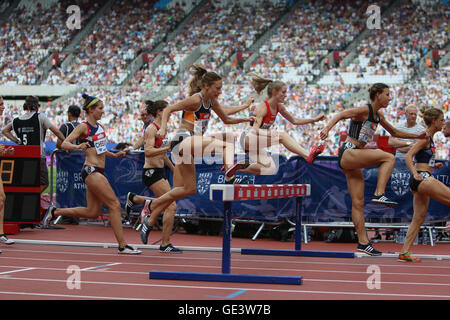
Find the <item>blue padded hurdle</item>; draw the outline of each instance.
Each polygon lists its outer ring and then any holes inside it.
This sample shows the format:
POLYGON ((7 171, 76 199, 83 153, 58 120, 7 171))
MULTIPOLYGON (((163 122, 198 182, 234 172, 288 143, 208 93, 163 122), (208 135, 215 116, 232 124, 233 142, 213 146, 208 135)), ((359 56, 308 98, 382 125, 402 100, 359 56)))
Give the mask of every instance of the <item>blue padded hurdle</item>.
POLYGON ((204 281, 229 282, 263 283, 272 284, 294 284, 298 285, 302 284, 302 276, 297 276, 260 275, 244 274, 231 274, 230 262, 231 260, 231 228, 232 216, 231 207, 232 201, 237 201, 261 199, 267 199, 293 197, 297 197, 297 211, 301 209, 300 200, 302 197, 310 195, 310 185, 304 184, 280 185, 236 185, 214 184, 210 186, 210 200, 215 201, 224 201, 223 243, 222 256, 222 273, 173 272, 165 271, 152 271, 148 274, 150 279, 181 280, 204 281))

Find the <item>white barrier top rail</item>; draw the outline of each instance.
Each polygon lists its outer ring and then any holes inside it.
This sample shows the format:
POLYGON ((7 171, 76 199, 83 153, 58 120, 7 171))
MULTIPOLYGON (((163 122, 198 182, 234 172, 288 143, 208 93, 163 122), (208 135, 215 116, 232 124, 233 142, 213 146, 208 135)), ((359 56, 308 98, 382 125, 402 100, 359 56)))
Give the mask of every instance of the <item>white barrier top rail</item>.
POLYGON ((310 196, 311 192, 311 184, 290 184, 276 185, 272 184, 262 185, 229 184, 231 185, 223 184, 212 184, 210 187, 210 200, 215 201, 237 201, 250 200, 269 199, 286 198, 310 196))

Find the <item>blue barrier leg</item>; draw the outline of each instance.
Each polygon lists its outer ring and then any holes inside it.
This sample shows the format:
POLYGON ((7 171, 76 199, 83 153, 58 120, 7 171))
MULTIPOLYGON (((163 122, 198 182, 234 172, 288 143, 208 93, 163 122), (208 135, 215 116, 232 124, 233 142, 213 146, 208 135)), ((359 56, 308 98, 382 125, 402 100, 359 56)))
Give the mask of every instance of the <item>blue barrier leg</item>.
POLYGON ((301 245, 302 237, 301 233, 302 225, 302 197, 297 197, 296 200, 296 221, 295 240, 295 250, 301 250, 301 245))
POLYGON ((231 247, 231 221, 232 223, 231 201, 225 201, 224 204, 224 210, 223 233, 223 238, 222 261, 222 273, 230 274, 231 247))
POLYGON ((226 201, 224 204, 223 240, 222 259, 222 273, 209 273, 187 272, 152 271, 148 274, 150 279, 177 280, 204 281, 229 282, 261 283, 274 284, 283 284, 302 285, 302 276, 288 276, 266 275, 236 274, 231 274, 230 270, 231 252, 231 221, 232 223, 231 201, 226 201))
POLYGON ((301 233, 302 225, 302 197, 297 197, 296 208, 296 220, 295 243, 295 250, 266 249, 261 249, 241 248, 241 254, 260 255, 290 256, 303 256, 318 257, 341 258, 354 258, 354 252, 326 251, 311 251, 301 250, 301 245, 302 237, 301 233))

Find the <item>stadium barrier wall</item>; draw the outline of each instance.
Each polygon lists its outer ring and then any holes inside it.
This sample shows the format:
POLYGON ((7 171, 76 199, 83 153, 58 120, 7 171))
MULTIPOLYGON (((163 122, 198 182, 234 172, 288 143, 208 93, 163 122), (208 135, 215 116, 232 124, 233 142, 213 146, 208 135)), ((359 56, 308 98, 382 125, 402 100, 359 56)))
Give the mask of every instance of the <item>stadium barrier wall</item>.
MULTIPOLYGON (((277 174, 269 176, 258 176, 248 175, 254 184, 311 184, 312 195, 303 199, 303 222, 332 222, 351 221, 351 201, 345 177, 337 164, 337 157, 319 157, 313 166, 296 156, 290 158, 279 156, 279 169, 277 174)), ((409 189, 409 171, 402 159, 398 159, 386 189, 386 195, 399 203, 395 209, 369 203, 377 183, 378 167, 364 169, 365 185, 365 216, 367 222, 393 223, 410 222, 413 214, 413 196, 409 189)), ((209 201, 209 185, 224 183, 224 174, 220 169, 223 164, 208 164, 208 158, 200 164, 196 164, 197 186, 197 194, 177 201, 177 217, 206 218, 223 217, 223 204, 209 201)), ((62 208, 86 205, 84 184, 80 172, 85 159, 82 151, 67 152, 58 150, 55 154, 57 172, 56 187, 56 205, 62 208)), ((141 179, 144 156, 143 152, 131 152, 122 158, 106 158, 105 173, 123 208, 129 191, 146 196, 153 196, 152 192, 143 184, 141 179)), ((276 222, 295 217, 295 198, 289 199, 267 199, 233 203, 234 218, 254 220, 260 222, 276 222)), ((450 208, 431 199, 426 221, 435 221, 450 220, 450 208)), ((443 169, 433 171, 433 176, 450 187, 450 162, 446 160, 438 160, 444 163, 443 169)), ((172 173, 167 168, 166 173, 171 184, 172 173)), ((141 207, 135 206, 134 210, 140 210, 141 207)))

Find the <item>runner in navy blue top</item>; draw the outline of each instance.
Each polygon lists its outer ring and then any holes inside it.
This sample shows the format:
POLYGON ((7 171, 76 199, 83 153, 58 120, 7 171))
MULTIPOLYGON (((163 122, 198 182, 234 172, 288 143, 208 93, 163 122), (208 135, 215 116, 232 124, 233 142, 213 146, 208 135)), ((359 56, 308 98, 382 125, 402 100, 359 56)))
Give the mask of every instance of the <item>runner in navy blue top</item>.
POLYGON ((450 207, 450 189, 444 184, 432 176, 433 169, 440 169, 444 166, 442 162, 436 162, 435 155, 435 145, 433 139, 435 133, 442 130, 444 123, 444 116, 441 109, 432 108, 425 111, 423 115, 423 119, 427 127, 426 131, 430 139, 419 140, 415 143, 405 157, 405 162, 411 172, 410 183, 410 188, 413 193, 413 202, 414 214, 406 236, 405 242, 398 257, 399 261, 415 262, 419 262, 420 258, 415 257, 411 254, 410 249, 419 232, 421 226, 425 220, 426 214, 428 209, 430 198, 431 198, 450 207))
MULTIPOLYGON (((196 193, 197 184, 194 158, 195 154, 202 157, 208 152, 212 154, 221 154, 226 170, 234 164, 234 137, 228 139, 226 133, 209 136, 205 135, 212 111, 226 124, 234 124, 253 121, 254 117, 237 118, 229 117, 229 115, 249 107, 253 99, 249 100, 246 105, 234 107, 225 107, 218 101, 222 88, 222 79, 216 72, 210 72, 199 66, 193 65, 193 75, 188 82, 189 92, 189 97, 165 108, 162 115, 160 128, 157 132, 156 138, 165 138, 168 120, 172 112, 183 111, 183 116, 179 129, 171 142, 172 155, 175 165, 173 183, 173 189, 149 203, 147 215, 142 222, 141 235, 141 241, 145 244, 152 227, 150 216, 157 216, 169 206, 172 202, 196 193)), ((235 177, 225 178, 228 183, 233 183, 235 177)))
POLYGON ((364 181, 363 168, 366 168, 379 165, 378 172, 378 179, 376 188, 372 203, 382 204, 391 206, 395 206, 397 203, 388 199, 384 194, 387 183, 390 177, 395 164, 395 156, 379 149, 366 149, 365 146, 371 140, 379 124, 389 132, 393 137, 415 139, 422 139, 426 137, 426 133, 418 134, 407 133, 399 130, 392 126, 379 111, 379 110, 388 106, 391 99, 389 87, 381 83, 376 83, 369 88, 370 103, 365 106, 349 109, 341 112, 334 116, 323 129, 320 133, 321 140, 325 140, 328 136, 329 131, 333 128, 338 121, 345 119, 351 119, 348 135, 346 140, 342 145, 339 151, 338 163, 346 177, 348 188, 352 201, 352 218, 358 237, 358 250, 370 255, 382 255, 379 251, 374 249, 370 243, 365 230, 364 207, 364 181))
POLYGON ((124 238, 121 213, 121 207, 116 195, 104 174, 105 161, 106 157, 122 157, 128 152, 128 148, 118 153, 113 153, 107 150, 106 145, 106 132, 103 126, 98 122, 104 113, 104 104, 100 99, 83 94, 85 101, 83 109, 86 113, 86 120, 76 127, 69 136, 65 139, 61 145, 62 149, 69 150, 83 150, 85 154, 85 162, 81 171, 81 175, 83 180, 86 185, 86 197, 87 207, 63 208, 58 208, 50 206, 43 220, 43 225, 46 226, 53 219, 57 216, 63 215, 88 219, 96 219, 101 213, 103 203, 109 210, 110 223, 119 246, 118 253, 131 254, 140 254, 141 252, 129 246, 124 238), (78 140, 80 144, 73 144, 74 140, 78 140))

